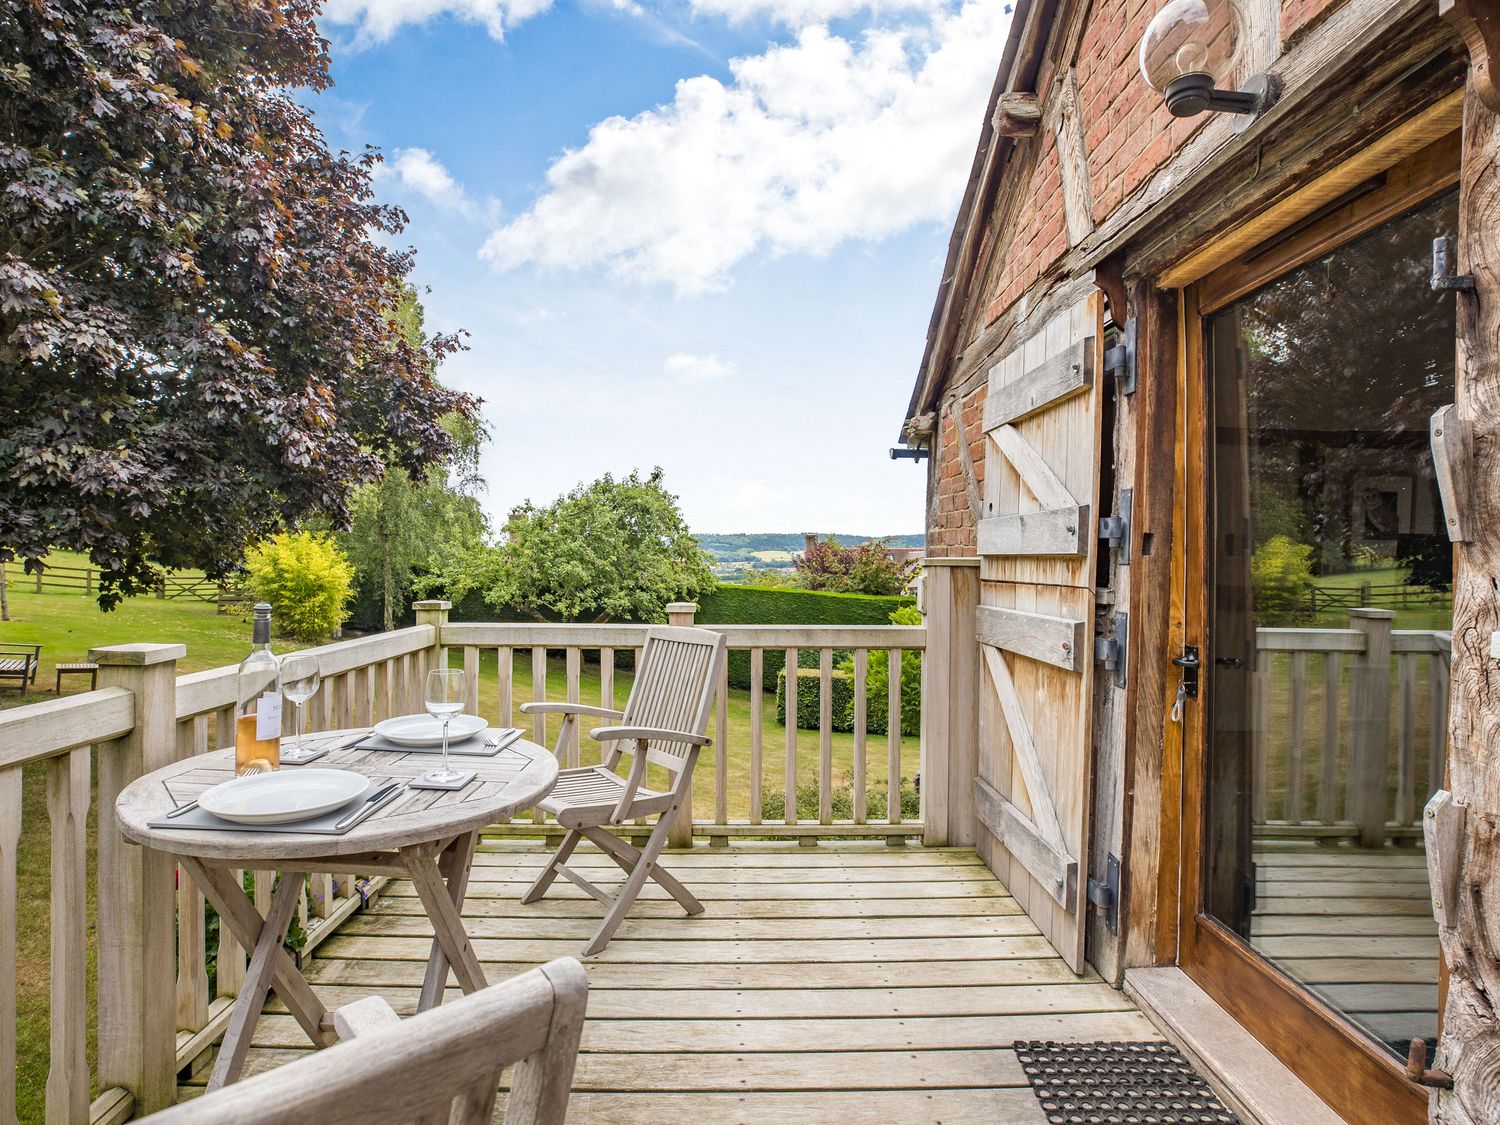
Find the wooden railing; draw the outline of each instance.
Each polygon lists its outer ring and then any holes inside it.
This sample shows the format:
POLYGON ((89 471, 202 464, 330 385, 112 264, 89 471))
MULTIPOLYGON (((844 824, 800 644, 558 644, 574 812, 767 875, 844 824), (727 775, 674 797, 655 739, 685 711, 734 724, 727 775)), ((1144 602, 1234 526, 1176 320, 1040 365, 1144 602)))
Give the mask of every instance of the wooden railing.
MULTIPOLYGON (((44 1115, 57 1125, 123 1121, 171 1103, 179 1070, 201 1060, 221 1036, 245 969, 245 951, 222 930, 210 946, 202 895, 165 856, 125 843, 111 815, 115 799, 130 781, 164 764, 231 743, 238 670, 231 667, 177 676, 181 645, 140 644, 96 649, 89 654, 101 667, 99 690, 0 712, 0 965, 17 966, 18 853, 24 834, 46 831, 50 868, 50 1048, 44 1115), (89 894, 97 911, 97 1067, 89 1068, 89 894), (22 770, 46 769, 46 827, 25 818, 22 770), (89 884, 89 811, 96 819, 97 891, 89 884)), ((748 690, 731 692, 728 671, 720 680, 712 731, 716 743, 700 766, 693 819, 679 822, 676 838, 797 837, 810 844, 822 836, 921 837, 923 819, 902 814, 903 771, 914 781, 914 737, 901 738, 903 654, 924 652, 925 627, 709 626, 724 631, 748 670, 748 690), (772 653, 794 669, 803 651, 816 651, 820 703, 811 768, 797 727, 797 676, 788 677, 785 731, 776 731, 772 653), (867 681, 877 652, 888 666, 888 733, 868 733, 867 681), (832 689, 838 663, 848 658, 854 711, 851 732, 836 736, 832 689), (834 815, 841 794, 834 750, 849 751, 849 815, 834 815), (805 817, 794 797, 798 783, 816 786, 816 811, 805 817), (743 699, 749 702, 744 727, 729 714, 743 699), (767 811, 776 786, 784 796, 779 816, 767 811), (883 788, 890 796, 883 810, 874 798, 883 788)), ((323 685, 312 705, 314 729, 367 726, 389 715, 421 711, 425 672, 457 649, 478 701, 504 724, 518 716, 517 660, 530 667, 530 699, 549 697, 548 654, 563 654, 563 696, 581 700, 585 663, 597 659, 599 702, 622 706, 645 625, 449 624, 446 602, 419 602, 415 627, 303 651, 318 658, 323 685)), ((381 879, 310 875, 300 911, 310 951, 380 886, 381 879)), ((17 971, 0 972, 0 1123, 16 1119, 17 971)), ((554 826, 533 819, 493 827, 500 834, 552 833, 554 826)), ((577 733, 561 751, 566 766, 585 759, 577 733)), ((256 878, 254 892, 264 909, 273 881, 256 878)), ((542 720, 524 720, 539 741, 549 734, 542 720)))
POLYGON ((1363 846, 1377 846, 1387 839, 1421 837, 1421 812, 1428 794, 1443 785, 1452 635, 1446 632, 1392 630, 1392 611, 1359 607, 1350 611, 1349 629, 1264 628, 1257 630, 1257 658, 1253 677, 1252 820, 1259 836, 1356 837, 1363 846))
MULTIPOLYGON (((684 845, 695 835, 723 845, 733 837, 798 838, 810 844, 825 836, 883 837, 893 842, 923 835, 922 818, 902 813, 903 741, 902 733, 903 655, 925 650, 926 628, 916 626, 702 625, 727 635, 731 659, 742 653, 748 665, 746 724, 730 724, 731 696, 728 667, 720 678, 711 728, 714 744, 700 762, 695 779, 693 808, 677 824, 672 841, 684 845), (803 652, 817 652, 818 718, 815 761, 807 766, 796 717, 801 676, 786 677, 784 730, 776 730, 775 674, 766 672, 774 653, 782 669, 798 669, 803 652), (834 680, 848 675, 852 708, 846 785, 835 767, 834 680), (868 681, 873 654, 886 664, 885 733, 870 733, 868 681), (806 816, 798 809, 797 790, 816 786, 816 809, 806 816), (743 789, 731 783, 731 763, 744 766, 743 789), (767 815, 768 796, 780 797, 780 815, 767 815), (835 816, 836 797, 841 805, 847 789, 848 816, 835 816), (872 798, 879 791, 885 807, 872 815, 872 798)), ((550 745, 545 716, 521 717, 515 671, 518 659, 529 663, 531 700, 549 698, 549 653, 563 653, 565 699, 608 707, 623 707, 628 671, 644 640, 646 625, 443 623, 439 643, 459 651, 470 682, 469 695, 492 721, 524 726, 533 740, 550 745), (598 667, 598 699, 581 697, 585 664, 598 667)), ((576 725, 559 751, 564 767, 600 760, 596 751, 587 759, 576 725)), ((535 817, 493 828, 499 835, 535 835, 548 829, 535 817)), ((673 615, 676 623, 692 623, 691 607, 684 605, 673 615)), ((905 769, 908 789, 916 784, 916 769, 905 769)), ((910 755, 916 737, 906 736, 910 755)))
MULTIPOLYGON (((245 951, 225 932, 209 947, 203 898, 186 876, 159 854, 127 844, 115 828, 113 805, 121 789, 141 775, 173 760, 231 743, 237 668, 175 676, 183 646, 145 644, 96 649, 89 655, 101 665, 99 690, 0 712, 0 965, 0 1123, 17 1117, 17 862, 23 832, 40 831, 24 817, 23 768, 45 768, 47 852, 50 858, 49 1055, 44 1117, 50 1123, 118 1122, 172 1103, 177 1072, 209 1051, 222 1033, 245 968, 245 951), (97 1068, 91 1073, 88 1061, 89 813, 93 809, 97 827, 97 1068), (216 961, 216 980, 210 989, 209 960, 216 961)), ((324 686, 315 705, 320 727, 367 725, 390 715, 421 709, 422 679, 436 652, 437 631, 428 603, 419 603, 417 627, 304 651, 318 658, 324 686)), ((376 890, 382 880, 310 875, 300 912, 309 951, 376 890)), ((273 887, 264 877, 253 888, 263 907, 273 887)))

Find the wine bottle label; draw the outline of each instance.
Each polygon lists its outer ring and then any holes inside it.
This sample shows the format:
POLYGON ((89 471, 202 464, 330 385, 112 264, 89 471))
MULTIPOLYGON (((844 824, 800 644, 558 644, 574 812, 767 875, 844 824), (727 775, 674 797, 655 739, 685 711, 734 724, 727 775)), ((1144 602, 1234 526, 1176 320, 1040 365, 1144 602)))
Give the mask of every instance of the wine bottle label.
POLYGON ((256 715, 257 719, 256 736, 259 741, 279 738, 282 729, 281 702, 280 694, 276 692, 265 692, 258 698, 256 715))

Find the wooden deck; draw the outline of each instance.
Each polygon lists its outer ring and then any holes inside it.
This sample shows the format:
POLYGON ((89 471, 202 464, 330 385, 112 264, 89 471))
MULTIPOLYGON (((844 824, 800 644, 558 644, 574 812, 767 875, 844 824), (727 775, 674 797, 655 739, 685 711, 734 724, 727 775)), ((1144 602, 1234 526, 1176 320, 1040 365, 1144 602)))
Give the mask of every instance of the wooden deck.
MULTIPOLYGON (((668 864, 708 906, 705 914, 691 919, 652 885, 607 951, 586 961, 592 992, 569 1120, 620 1123, 707 1119, 728 1122, 1041 1122, 1045 1119, 1010 1046, 1015 1039, 1144 1040, 1161 1037, 1124 995, 1096 979, 1075 977, 972 851, 852 844, 806 848, 748 844, 727 850, 668 853, 668 864)), ((523 907, 517 899, 544 859, 535 847, 499 844, 479 855, 464 913, 492 981, 555 956, 576 954, 596 926, 602 907, 562 880, 541 903, 523 907)), ((370 993, 382 994, 404 1015, 413 1009, 431 934, 409 884, 397 883, 320 947, 308 975, 330 1008, 370 993)), ((245 1073, 259 1072, 299 1057, 308 1049, 295 1023, 273 1000, 258 1028, 245 1073)), ((615 871, 600 854, 579 851, 583 864, 615 871)))
POLYGON ((1252 944, 1285 970, 1369 1032, 1404 1057, 1409 1040, 1419 1036, 1431 1042, 1436 1037, 1438 953, 1436 925, 1431 912, 1425 857, 1420 848, 1361 849, 1346 845, 1320 846, 1309 841, 1259 841, 1256 849, 1257 899, 1252 921, 1252 944))

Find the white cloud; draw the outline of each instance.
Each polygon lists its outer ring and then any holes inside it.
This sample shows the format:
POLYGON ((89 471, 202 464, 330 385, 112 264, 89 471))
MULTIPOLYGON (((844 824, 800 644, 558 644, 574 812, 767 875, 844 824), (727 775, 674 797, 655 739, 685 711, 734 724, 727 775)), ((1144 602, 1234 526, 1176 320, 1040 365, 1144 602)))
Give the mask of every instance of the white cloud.
POLYGON ((682 383, 687 384, 722 380, 735 373, 736 369, 734 363, 724 361, 714 354, 701 355, 679 352, 667 357, 663 365, 664 372, 682 383))
POLYGON ((817 25, 863 12, 878 14, 913 10, 936 12, 946 6, 946 0, 688 0, 695 15, 717 16, 736 24, 759 18, 765 18, 794 27, 817 25))
POLYGON ((377 179, 396 182, 404 189, 414 193, 441 207, 459 211, 472 211, 472 205, 464 190, 442 163, 428 150, 421 148, 397 149, 388 163, 377 166, 377 179))
POLYGON ((502 41, 506 30, 550 8, 552 0, 328 0, 323 11, 323 17, 334 24, 355 26, 357 40, 362 43, 375 43, 387 41, 404 25, 421 24, 443 15, 483 25, 493 38, 502 41))
POLYGON ((872 30, 853 42, 819 27, 805 28, 794 43, 733 61, 728 85, 706 75, 679 81, 673 103, 627 118, 614 116, 593 127, 583 147, 566 152, 549 167, 545 189, 529 209, 492 233, 480 254, 503 269, 530 264, 575 269, 604 264, 619 279, 671 283, 684 295, 725 287, 735 264, 755 253, 821 255, 850 240, 876 241, 920 222, 948 220, 960 195, 996 64, 1006 17, 993 0, 974 0, 918 29, 872 30))

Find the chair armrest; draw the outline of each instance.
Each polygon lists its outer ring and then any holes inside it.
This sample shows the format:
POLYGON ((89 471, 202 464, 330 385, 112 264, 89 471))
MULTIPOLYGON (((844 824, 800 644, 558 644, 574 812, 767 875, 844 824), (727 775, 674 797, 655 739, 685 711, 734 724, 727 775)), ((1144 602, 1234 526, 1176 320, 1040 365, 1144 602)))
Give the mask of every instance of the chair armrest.
POLYGON ((625 715, 622 711, 602 707, 570 702, 527 702, 520 705, 519 710, 524 714, 577 714, 597 717, 619 719, 625 715))
POLYGON ((712 739, 706 735, 661 728, 618 726, 596 728, 590 731, 590 736, 600 742, 622 740, 645 741, 659 741, 677 743, 685 743, 697 746, 712 746, 712 739))

